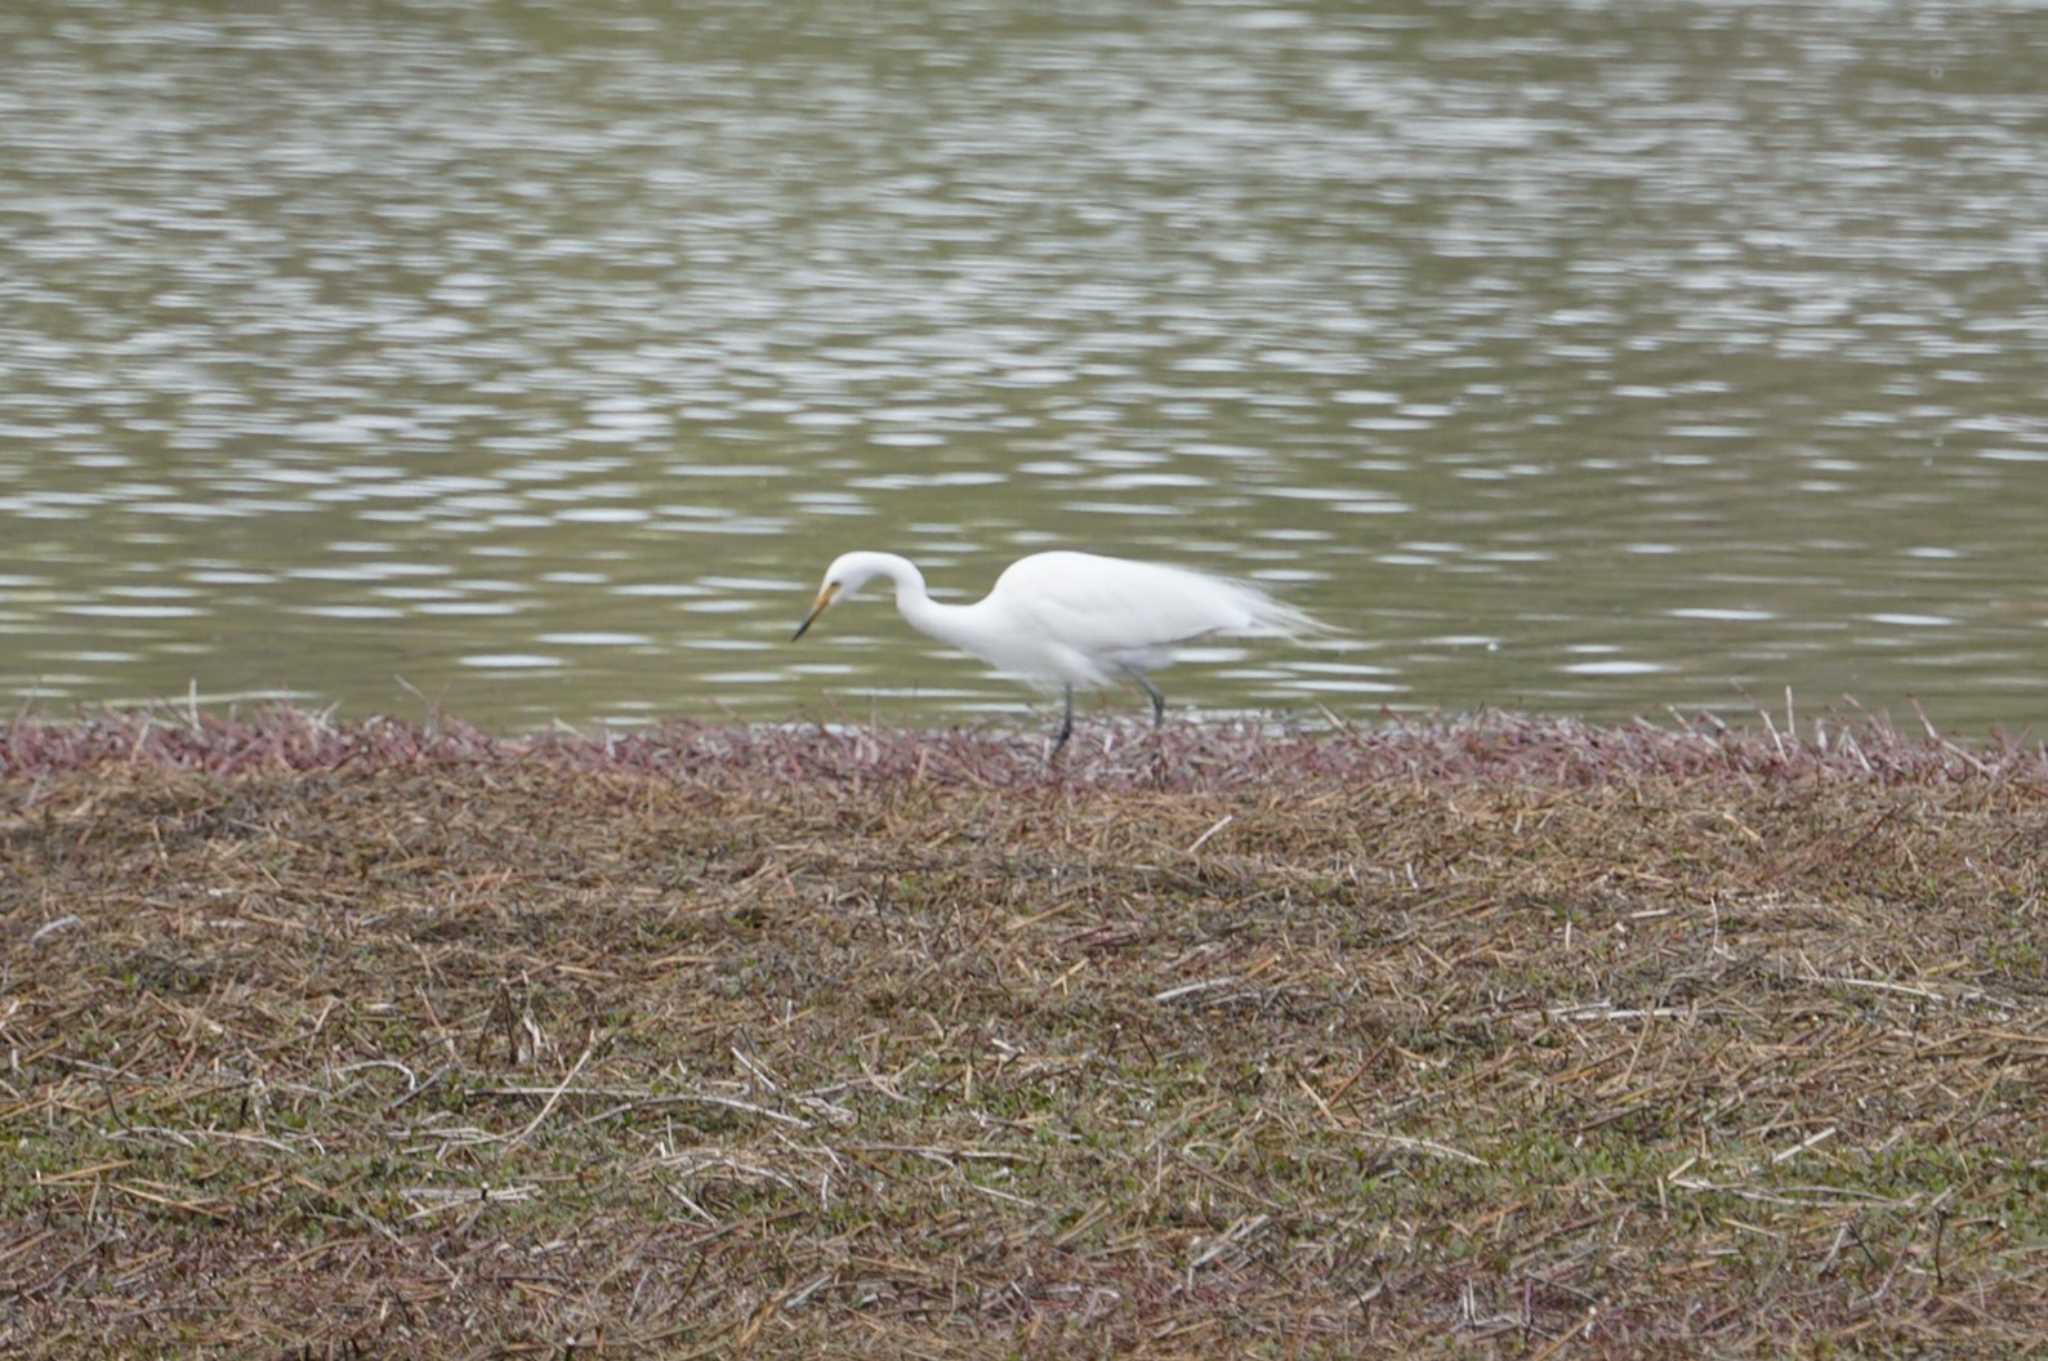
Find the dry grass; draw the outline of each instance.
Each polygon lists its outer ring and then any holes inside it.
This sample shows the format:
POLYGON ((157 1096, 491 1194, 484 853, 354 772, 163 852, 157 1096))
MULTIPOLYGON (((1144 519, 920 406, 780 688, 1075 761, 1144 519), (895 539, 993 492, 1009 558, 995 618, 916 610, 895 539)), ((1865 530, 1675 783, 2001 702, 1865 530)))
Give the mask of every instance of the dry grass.
POLYGON ((2017 743, 1966 746, 1879 725, 1750 733, 1513 722, 1365 733, 1085 729, 1064 769, 1048 773, 1035 743, 992 736, 675 729, 623 739, 496 739, 454 726, 346 725, 285 711, 242 722, 163 715, 0 731, 0 1348, 9 1356, 1090 1355, 2041 1355, 2048 1332, 2048 756, 2017 743))

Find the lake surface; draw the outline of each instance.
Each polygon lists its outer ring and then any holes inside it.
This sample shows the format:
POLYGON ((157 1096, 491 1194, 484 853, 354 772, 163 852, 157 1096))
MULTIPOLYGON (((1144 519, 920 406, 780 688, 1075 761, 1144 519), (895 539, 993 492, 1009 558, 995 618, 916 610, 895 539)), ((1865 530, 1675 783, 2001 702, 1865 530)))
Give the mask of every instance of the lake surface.
POLYGON ((1502 706, 1609 720, 1700 708, 1910 704, 1961 730, 2048 719, 2048 7, 2019 3, 941 4, 277 4, 12 0, 0 22, 0 686, 40 713, 152 698, 290 696, 353 713, 447 710, 501 728, 696 717, 957 722, 1024 711, 1030 696, 911 633, 881 595, 837 609, 797 646, 787 640, 833 554, 873 546, 916 557, 942 598, 972 598, 1020 553, 1070 545, 1244 574, 1348 631, 1313 647, 1217 646, 1159 679, 1176 705, 1353 715, 1502 706))

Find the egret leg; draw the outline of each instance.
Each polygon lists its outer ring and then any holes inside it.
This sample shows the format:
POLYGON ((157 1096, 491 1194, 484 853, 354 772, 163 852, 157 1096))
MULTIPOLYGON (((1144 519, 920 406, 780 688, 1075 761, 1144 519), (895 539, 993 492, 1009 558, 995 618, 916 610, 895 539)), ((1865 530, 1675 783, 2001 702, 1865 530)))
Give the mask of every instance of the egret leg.
POLYGON ((1069 684, 1065 689, 1065 696, 1062 722, 1056 734, 1050 757, 1057 757, 1071 736, 1073 727, 1073 688, 1069 684))
POLYGON ((1141 672, 1133 671, 1129 673, 1144 690, 1149 697, 1153 708, 1155 729, 1162 725, 1165 706, 1165 699, 1162 692, 1141 672))

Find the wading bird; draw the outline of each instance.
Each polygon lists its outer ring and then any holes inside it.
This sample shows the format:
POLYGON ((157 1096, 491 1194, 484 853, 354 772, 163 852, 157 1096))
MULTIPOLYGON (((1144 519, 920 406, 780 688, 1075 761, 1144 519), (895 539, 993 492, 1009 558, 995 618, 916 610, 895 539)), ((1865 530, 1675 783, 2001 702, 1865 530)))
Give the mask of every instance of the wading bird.
POLYGON ((1073 691, 1131 680, 1144 689, 1152 703, 1156 727, 1163 718, 1165 699, 1147 673, 1171 662, 1174 646, 1210 636, 1306 638, 1331 631, 1310 616, 1249 584, 1174 566, 1068 551, 1036 553, 1017 560, 1002 573, 986 597, 970 605, 945 604, 931 599, 921 571, 909 560, 888 552, 854 551, 837 557, 827 570, 812 607, 791 639, 798 640, 825 611, 880 576, 893 582, 898 610, 914 628, 1046 693, 1064 693, 1065 705, 1051 754, 1057 756, 1073 733, 1073 691))

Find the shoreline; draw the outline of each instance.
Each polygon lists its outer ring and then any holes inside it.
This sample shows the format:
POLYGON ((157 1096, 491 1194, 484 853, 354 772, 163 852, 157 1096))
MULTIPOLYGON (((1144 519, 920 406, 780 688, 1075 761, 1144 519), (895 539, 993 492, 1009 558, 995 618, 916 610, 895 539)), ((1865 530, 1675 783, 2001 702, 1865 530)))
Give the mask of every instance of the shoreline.
POLYGON ((1455 782, 1514 779, 1583 784, 1650 776, 1747 779, 1818 778, 1892 784, 1925 781, 2048 782, 2048 742, 1999 734, 1973 743, 1946 738, 1921 714, 1917 732, 1882 715, 1833 713, 1781 725, 1763 710, 1757 726, 1736 726, 1704 714, 1688 722, 1603 724, 1502 712, 1424 721, 1391 718, 1372 726, 1329 717, 1314 724, 1238 720, 1203 724, 1169 722, 1159 729, 1125 718, 1078 723, 1069 752, 1049 763, 1042 733, 989 725, 930 729, 833 723, 746 725, 681 721, 617 731, 497 734, 448 716, 419 721, 377 715, 338 723, 323 712, 285 706, 225 714, 160 706, 59 720, 19 718, 0 727, 0 780, 118 764, 223 774, 268 770, 332 770, 354 763, 476 765, 524 761, 714 783, 750 777, 773 785, 815 779, 910 779, 995 788, 1058 779, 1101 786, 1188 789, 1406 778, 1455 782))

